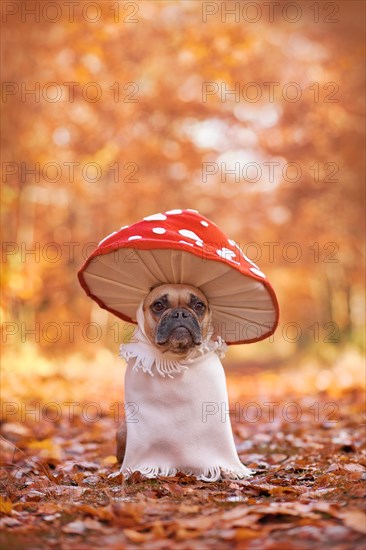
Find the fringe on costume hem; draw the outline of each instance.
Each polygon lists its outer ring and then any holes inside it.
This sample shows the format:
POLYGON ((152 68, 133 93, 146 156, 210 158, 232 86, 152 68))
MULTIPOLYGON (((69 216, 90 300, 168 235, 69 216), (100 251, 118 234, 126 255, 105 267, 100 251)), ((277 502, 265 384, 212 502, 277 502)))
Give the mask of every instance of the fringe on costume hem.
POLYGON ((220 479, 241 479, 249 477, 252 475, 253 471, 244 466, 240 469, 236 468, 227 468, 219 466, 204 468, 191 468, 181 467, 177 468, 169 467, 155 467, 143 466, 132 469, 129 468, 121 469, 119 473, 122 473, 125 479, 129 479, 133 472, 139 471, 144 477, 151 479, 161 476, 168 477, 173 477, 179 472, 195 477, 200 481, 213 482, 217 481, 220 479))
POLYGON ((135 359, 135 363, 132 369, 135 371, 140 369, 144 372, 154 376, 152 369, 155 364, 157 372, 163 377, 168 376, 169 378, 173 378, 173 374, 179 373, 188 369, 188 366, 183 365, 177 360, 167 360, 154 358, 153 360, 146 356, 141 356, 136 350, 128 350, 122 345, 120 349, 120 357, 124 358, 127 362, 131 359, 135 359))
POLYGON ((157 373, 163 377, 167 376, 174 379, 174 375, 188 369, 190 365, 205 355, 213 352, 217 354, 219 358, 223 358, 228 347, 219 335, 215 342, 205 343, 201 344, 198 348, 194 348, 184 359, 168 357, 162 357, 150 351, 149 346, 142 342, 137 343, 121 344, 119 356, 128 362, 131 358, 135 360, 133 367, 134 371, 140 370, 154 377, 154 366, 157 373))

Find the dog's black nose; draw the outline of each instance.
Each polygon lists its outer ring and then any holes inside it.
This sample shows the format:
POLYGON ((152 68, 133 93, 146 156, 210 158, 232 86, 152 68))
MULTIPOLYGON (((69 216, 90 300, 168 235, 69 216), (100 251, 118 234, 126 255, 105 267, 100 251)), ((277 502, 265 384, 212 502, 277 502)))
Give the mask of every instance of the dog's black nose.
POLYGON ((177 308, 172 312, 171 317, 177 319, 185 319, 189 317, 190 315, 188 311, 186 309, 182 308, 177 308))

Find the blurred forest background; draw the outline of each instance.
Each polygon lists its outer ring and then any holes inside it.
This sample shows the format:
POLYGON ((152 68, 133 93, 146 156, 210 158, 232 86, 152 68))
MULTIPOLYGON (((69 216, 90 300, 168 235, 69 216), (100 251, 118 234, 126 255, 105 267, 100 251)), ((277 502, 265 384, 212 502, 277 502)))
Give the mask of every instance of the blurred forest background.
MULTIPOLYGON (((76 272, 98 241, 118 228, 150 214, 176 208, 194 208, 217 223, 266 272, 278 295, 282 317, 276 334, 267 342, 231 348, 226 363, 228 370, 241 366, 243 375, 259 360, 269 364, 275 374, 280 363, 294 367, 293 386, 300 366, 307 364, 310 379, 320 391, 333 385, 345 388, 362 382, 361 352, 364 330, 364 39, 363 2, 319 2, 271 3, 176 1, 151 1, 58 3, 40 2, 3 2, 2 75, 3 264, 2 293, 3 341, 9 361, 3 371, 15 396, 19 370, 31 380, 35 373, 69 372, 69 388, 78 368, 88 379, 95 368, 96 376, 121 380, 121 364, 116 352, 128 329, 87 298, 77 282, 76 272)), ((266 383, 271 387, 279 380, 272 372, 266 383)))

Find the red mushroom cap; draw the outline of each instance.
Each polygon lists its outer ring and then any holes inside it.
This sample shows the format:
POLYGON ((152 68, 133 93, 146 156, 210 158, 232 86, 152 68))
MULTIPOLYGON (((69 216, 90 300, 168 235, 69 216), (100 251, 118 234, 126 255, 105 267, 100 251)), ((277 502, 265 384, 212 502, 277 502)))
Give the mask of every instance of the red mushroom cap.
POLYGON ((215 224, 194 210, 181 210, 177 209, 149 216, 130 226, 125 226, 103 239, 86 261, 78 273, 80 283, 86 293, 102 307, 125 321, 135 323, 136 310, 151 288, 165 283, 188 284, 197 287, 204 293, 209 301, 213 317, 214 333, 219 335, 229 344, 249 343, 264 339, 273 333, 278 323, 279 309, 275 293, 266 277, 252 261, 244 255, 237 244, 226 236, 215 224))

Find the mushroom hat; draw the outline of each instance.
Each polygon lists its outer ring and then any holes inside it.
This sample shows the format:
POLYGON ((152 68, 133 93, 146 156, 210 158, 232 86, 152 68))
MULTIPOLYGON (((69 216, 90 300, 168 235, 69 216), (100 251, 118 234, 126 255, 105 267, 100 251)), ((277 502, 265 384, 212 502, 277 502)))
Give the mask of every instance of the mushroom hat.
POLYGON ((87 295, 102 307, 125 321, 135 323, 137 309, 150 290, 154 287, 168 283, 192 285, 200 289, 208 299, 212 313, 213 331, 229 344, 249 343, 267 338, 274 332, 278 323, 279 309, 275 293, 266 276, 241 250, 234 240, 227 237, 213 222, 191 209, 177 209, 148 216, 136 223, 123 227, 104 238, 87 259, 77 274, 80 282, 87 295))

